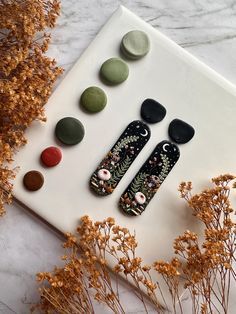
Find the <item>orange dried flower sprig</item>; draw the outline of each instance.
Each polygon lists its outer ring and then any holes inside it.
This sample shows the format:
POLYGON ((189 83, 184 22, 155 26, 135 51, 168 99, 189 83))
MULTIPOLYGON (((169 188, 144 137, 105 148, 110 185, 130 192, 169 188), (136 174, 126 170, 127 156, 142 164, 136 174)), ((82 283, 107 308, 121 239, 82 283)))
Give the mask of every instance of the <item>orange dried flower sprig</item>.
POLYGON ((49 35, 44 32, 46 28, 55 26, 56 19, 60 11, 59 1, 55 0, 0 0, 0 105, 0 187, 4 188, 0 190, 0 215, 4 214, 4 203, 8 203, 11 201, 12 181, 15 175, 15 171, 9 167, 9 163, 13 160, 14 154, 20 147, 26 143, 26 139, 24 135, 25 130, 35 120, 45 121, 44 107, 52 91, 54 82, 61 73, 63 69, 58 68, 55 61, 49 58, 44 54, 48 48, 49 39, 49 35))
POLYGON ((72 307, 75 313, 93 313, 93 309, 90 295, 97 301, 105 304, 115 313, 125 313, 119 297, 118 285, 112 284, 111 275, 107 266, 107 256, 113 257, 117 262, 113 272, 116 274, 123 272, 127 278, 130 277, 133 281, 136 287, 136 293, 146 308, 142 291, 142 287, 146 287, 148 293, 157 307, 161 310, 162 308, 154 292, 158 285, 152 282, 149 272, 151 267, 141 265, 142 259, 137 257, 135 252, 137 245, 135 238, 127 229, 116 226, 113 218, 108 218, 100 222, 93 222, 87 215, 81 218, 81 224, 77 229, 77 235, 66 234, 67 240, 63 247, 67 249, 67 254, 61 258, 66 262, 65 267, 61 268, 56 268, 53 273, 40 273, 36 276, 40 282, 47 281, 50 287, 42 287, 40 291, 41 297, 41 303, 35 308, 39 308, 46 313, 55 310, 61 313, 73 313, 72 307), (59 309, 57 304, 61 304, 59 309))
POLYGON ((25 60, 32 53, 34 54, 35 51, 44 52, 47 50, 49 38, 50 36, 44 33, 42 34, 39 32, 44 32, 46 28, 55 26, 55 23, 60 11, 60 5, 58 0, 0 0, 0 53, 1 57, 0 64, 0 72, 6 76, 10 75, 11 71, 17 68, 18 64, 25 60), (38 38, 42 40, 39 42, 38 38))
POLYGON ((188 203, 194 214, 204 225, 204 232, 203 241, 199 241, 199 236, 189 231, 182 236, 177 238, 174 243, 175 253, 182 257, 185 262, 182 267, 182 272, 185 279, 185 287, 190 291, 193 301, 194 313, 228 313, 229 297, 231 282, 236 280, 235 271, 236 228, 235 219, 235 210, 231 207, 230 198, 231 187, 235 188, 235 183, 231 186, 230 183, 236 178, 234 176, 227 174, 211 179, 215 186, 213 188, 205 190, 202 193, 191 196, 191 183, 181 184, 180 189, 181 195, 188 203))
POLYGON ((135 237, 129 230, 116 225, 113 218, 108 218, 103 221, 94 223, 88 216, 83 217, 75 235, 67 234, 67 240, 64 246, 68 253, 61 258, 66 262, 64 266, 57 268, 52 272, 38 274, 37 278, 42 284, 40 291, 41 300, 35 308, 40 309, 45 313, 94 313, 93 300, 106 304, 115 313, 126 313, 119 296, 119 276, 115 276, 118 282, 114 285, 111 280, 112 275, 107 268, 107 258, 113 258, 115 265, 113 270, 115 275, 122 274, 134 284, 133 292, 143 303, 145 312, 148 313, 146 302, 143 291, 147 294, 157 313, 163 313, 165 310, 159 301, 175 313, 184 313, 182 301, 180 297, 183 286, 189 291, 192 303, 192 314, 228 313, 230 287, 232 282, 236 280, 234 264, 236 256, 235 255, 236 225, 233 220, 235 213, 231 206, 229 198, 231 188, 230 184, 234 177, 230 175, 224 175, 213 179, 214 187, 195 195, 191 194, 192 186, 190 182, 180 184, 179 190, 182 196, 187 202, 193 213, 204 224, 204 235, 198 235, 188 230, 174 240, 173 247, 175 254, 170 262, 158 260, 151 265, 143 265, 141 257, 137 256, 136 251, 138 244, 135 237), (158 276, 167 285, 173 305, 166 303, 167 296, 163 294, 159 282, 153 279, 152 272, 156 272, 158 276))

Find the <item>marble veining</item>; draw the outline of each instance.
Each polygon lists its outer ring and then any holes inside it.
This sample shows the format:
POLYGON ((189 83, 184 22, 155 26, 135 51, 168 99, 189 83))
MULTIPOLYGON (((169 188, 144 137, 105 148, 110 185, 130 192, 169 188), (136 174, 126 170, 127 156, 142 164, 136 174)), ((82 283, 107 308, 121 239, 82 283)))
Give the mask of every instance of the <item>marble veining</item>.
MULTIPOLYGON (((125 0, 121 1, 115 0, 92 0, 88 1, 82 0, 62 0, 62 14, 58 22, 58 27, 52 32, 52 44, 49 50, 48 54, 56 58, 60 65, 64 67, 66 73, 90 42, 115 9, 121 4, 127 7, 153 26, 161 31, 231 81, 236 84, 236 56, 234 52, 236 47, 236 2, 232 0, 155 0, 125 0)), ((0 314, 22 314, 29 313, 30 306, 38 299, 35 275, 38 271, 47 271, 52 269, 54 265, 59 263, 59 256, 62 255, 61 240, 47 227, 27 213, 15 204, 8 208, 8 214, 0 220, 0 314)), ((129 287, 122 283, 120 294, 125 304, 127 314, 144 312, 140 304, 136 303, 132 294, 128 293, 129 287)), ((111 313, 102 306, 96 306, 96 313, 111 313)), ((190 304, 186 296, 185 313, 191 313, 190 304)), ((234 313, 236 309, 236 303, 232 308, 230 314, 234 313)))

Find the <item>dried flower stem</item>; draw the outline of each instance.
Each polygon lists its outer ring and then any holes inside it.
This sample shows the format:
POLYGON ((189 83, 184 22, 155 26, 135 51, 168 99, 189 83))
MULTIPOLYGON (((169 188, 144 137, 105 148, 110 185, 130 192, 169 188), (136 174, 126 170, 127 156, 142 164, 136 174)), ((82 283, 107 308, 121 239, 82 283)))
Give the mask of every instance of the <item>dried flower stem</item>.
POLYGON ((24 135, 25 129, 30 126, 34 120, 47 121, 44 112, 44 107, 52 91, 54 82, 61 73, 63 69, 58 68, 55 61, 45 56, 45 53, 48 48, 50 36, 44 32, 46 28, 55 26, 56 19, 60 11, 59 0, 10 0, 6 1, 0 0, 0 106, 0 215, 4 215, 4 203, 11 203, 12 181, 15 176, 15 169, 11 169, 9 165, 13 160, 13 157, 17 150, 26 143, 26 139, 24 135))
POLYGON ((36 307, 48 313, 92 313, 93 304, 90 299, 90 294, 99 302, 106 304, 115 313, 125 313, 118 292, 118 280, 114 288, 111 281, 111 277, 106 265, 107 258, 113 258, 115 263, 114 271, 115 275, 122 274, 137 287, 133 291, 143 304, 144 310, 148 313, 143 291, 148 295, 157 313, 163 313, 164 309, 158 300, 162 299, 167 308, 166 302, 159 283, 152 278, 151 271, 155 271, 164 281, 169 290, 172 302, 172 308, 168 303, 168 308, 175 313, 184 313, 180 293, 182 286, 181 282, 184 281, 184 287, 189 291, 192 302, 192 314, 199 314, 228 313, 229 308, 229 296, 231 281, 235 279, 235 271, 233 263, 235 259, 236 224, 231 220, 234 213, 229 201, 230 189, 229 184, 235 178, 229 174, 212 179, 215 187, 195 195, 191 194, 192 186, 190 182, 181 184, 179 189, 182 197, 186 200, 195 215, 205 226, 203 240, 200 241, 198 235, 188 230, 182 235, 176 238, 173 245, 175 256, 168 262, 158 260, 151 265, 142 265, 142 259, 136 255, 137 242, 135 236, 128 229, 115 225, 114 218, 108 218, 100 222, 94 222, 87 216, 83 217, 80 225, 77 229, 77 235, 67 234, 67 240, 64 246, 70 253, 63 257, 66 262, 64 267, 55 269, 52 273, 38 273, 38 280, 42 282, 46 281, 49 286, 41 288, 41 301, 36 307))

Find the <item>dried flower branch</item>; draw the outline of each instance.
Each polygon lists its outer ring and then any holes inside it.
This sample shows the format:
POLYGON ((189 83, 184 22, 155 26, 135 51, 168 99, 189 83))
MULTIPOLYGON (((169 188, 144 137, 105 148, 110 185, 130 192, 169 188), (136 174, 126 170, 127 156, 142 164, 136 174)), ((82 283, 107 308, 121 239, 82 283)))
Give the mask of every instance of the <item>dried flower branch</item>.
POLYGON ((65 267, 61 268, 56 268, 53 273, 38 273, 37 279, 42 282, 46 280, 49 284, 49 287, 42 287, 40 291, 41 297, 41 303, 37 306, 46 313, 52 311, 61 313, 93 313, 92 303, 90 299, 90 294, 97 301, 105 304, 115 313, 126 313, 120 301, 118 289, 116 284, 112 284, 111 275, 107 267, 107 256, 113 257, 117 262, 114 270, 116 274, 122 271, 126 277, 130 277, 137 288, 136 292, 146 308, 143 294, 141 290, 144 286, 158 309, 161 311, 162 307, 158 301, 154 291, 157 287, 157 284, 153 283, 149 273, 150 267, 141 267, 141 258, 137 257, 135 252, 137 245, 135 238, 127 229, 116 226, 113 218, 108 218, 101 222, 97 222, 93 223, 90 217, 86 216, 81 219, 81 224, 77 230, 77 237, 67 233, 67 241, 64 245, 68 253, 63 258, 66 262, 65 267))
POLYGON ((27 0, 0 0, 0 110, 0 187, 4 188, 0 190, 0 215, 4 214, 4 203, 8 203, 11 201, 12 181, 15 175, 14 169, 9 168, 9 164, 13 159, 14 154, 20 147, 26 143, 26 139, 24 135, 25 130, 35 120, 45 121, 44 107, 52 91, 54 82, 61 73, 63 69, 58 68, 55 61, 45 56, 44 52, 48 49, 49 35, 43 32, 48 27, 54 27, 58 15, 60 11, 59 1, 55 0, 37 0, 33 1, 27 0))
POLYGON ((27 0, 0 0, 0 53, 1 57, 0 64, 0 72, 7 76, 23 61, 32 53, 37 49, 44 53, 47 49, 49 35, 43 33, 42 37, 41 44, 35 39, 48 27, 54 27, 55 25, 56 19, 59 14, 60 9, 59 0, 33 0, 35 1, 27 0))
POLYGON ((147 313, 146 301, 143 296, 143 290, 148 295, 157 313, 163 313, 164 309, 160 303, 161 299, 167 307, 159 282, 154 280, 151 272, 155 271, 167 286, 172 300, 172 305, 168 304, 168 308, 175 313, 183 313, 183 305, 180 297, 183 286, 190 292, 192 303, 192 314, 198 314, 229 313, 229 294, 231 281, 236 280, 234 264, 236 258, 235 253, 236 224, 232 220, 235 211, 231 208, 229 197, 231 188, 230 184, 234 177, 230 175, 224 175, 213 179, 214 187, 195 195, 191 194, 192 186, 190 182, 180 184, 179 190, 182 198, 186 200, 193 213, 204 225, 204 233, 203 238, 188 230, 182 235, 176 238, 173 245, 175 255, 170 262, 157 260, 151 265, 143 265, 141 258, 136 255, 137 242, 134 234, 131 234, 129 230, 116 225, 113 218, 108 218, 103 221, 93 223, 88 216, 83 217, 75 235, 67 234, 67 240, 63 247, 67 250, 67 255, 62 258, 65 262, 64 266, 56 269, 51 273, 39 273, 37 277, 42 284, 40 290, 41 302, 34 307, 46 313, 94 313, 92 297, 97 301, 105 304, 115 313, 125 313, 119 296, 118 289, 119 275, 117 285, 112 284, 111 275, 107 267, 107 258, 113 258, 115 262, 114 273, 123 275, 132 282, 136 288, 132 290, 142 302, 147 313))
POLYGON ((183 275, 185 279, 185 286, 191 293, 193 300, 193 313, 228 313, 229 295, 231 280, 235 280, 235 255, 236 225, 233 221, 234 210, 231 206, 229 197, 230 195, 230 182, 236 178, 234 176, 226 174, 212 179, 216 187, 206 190, 199 194, 192 196, 190 184, 181 184, 180 189, 181 195, 188 203, 194 214, 204 225, 204 237, 201 245, 197 235, 188 231, 182 236, 176 239, 174 245, 175 253, 183 258, 186 262, 182 268, 183 275))

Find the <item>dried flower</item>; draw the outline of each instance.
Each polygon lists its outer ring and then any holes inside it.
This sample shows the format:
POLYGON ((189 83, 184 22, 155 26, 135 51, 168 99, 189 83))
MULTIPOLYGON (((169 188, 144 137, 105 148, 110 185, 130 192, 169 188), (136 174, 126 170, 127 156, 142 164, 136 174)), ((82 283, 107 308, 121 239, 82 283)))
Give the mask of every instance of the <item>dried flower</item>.
POLYGON ((195 195, 191 194, 192 186, 190 182, 181 184, 179 189, 182 197, 186 200, 193 213, 205 225, 203 239, 195 233, 188 230, 174 240, 173 246, 175 255, 169 262, 158 260, 151 265, 142 265, 142 258, 137 256, 136 249, 138 245, 135 234, 131 234, 128 229, 115 225, 115 219, 109 218, 94 223, 88 216, 82 217, 81 222, 77 229, 77 235, 66 234, 67 240, 64 246, 67 250, 66 256, 62 258, 65 263, 63 267, 57 268, 51 273, 38 273, 38 280, 43 284, 40 290, 41 300, 36 307, 47 313, 94 313, 93 306, 90 297, 94 295, 94 300, 105 304, 115 313, 125 313, 119 295, 117 286, 112 285, 111 276, 107 267, 106 257, 113 258, 115 265, 113 269, 115 274, 122 274, 133 283, 137 289, 133 291, 143 303, 145 311, 147 311, 142 291, 146 291, 157 313, 163 313, 164 309, 159 302, 161 297, 167 308, 171 308, 171 304, 167 305, 159 283, 152 279, 152 272, 155 271, 168 287, 172 302, 172 309, 174 313, 183 313, 182 303, 180 296, 183 285, 190 293, 193 306, 192 314, 227 313, 230 287, 230 282, 236 279, 234 266, 235 258, 235 250, 236 226, 232 219, 233 211, 230 205, 229 196, 230 189, 228 184, 235 178, 229 175, 225 175, 213 179, 214 187, 195 195))
POLYGON ((15 169, 11 169, 9 165, 18 149, 26 143, 26 139, 24 135, 25 130, 35 120, 47 121, 44 112, 44 107, 52 91, 53 84, 62 71, 62 69, 58 68, 55 61, 49 58, 44 54, 48 47, 49 39, 50 35, 43 33, 47 27, 54 27, 58 15, 60 10, 59 1, 55 0, 0 0, 0 105, 0 187, 4 188, 0 190, 0 215, 4 213, 4 203, 8 203, 11 201, 12 181, 15 175, 15 169))

